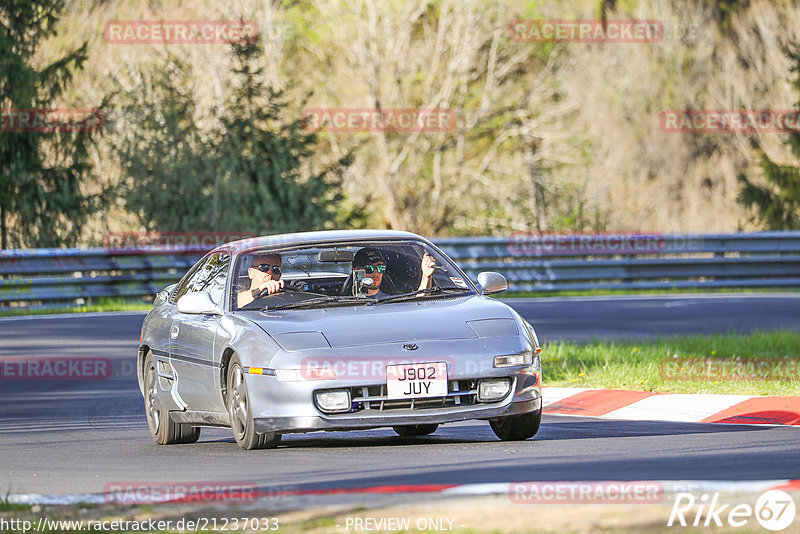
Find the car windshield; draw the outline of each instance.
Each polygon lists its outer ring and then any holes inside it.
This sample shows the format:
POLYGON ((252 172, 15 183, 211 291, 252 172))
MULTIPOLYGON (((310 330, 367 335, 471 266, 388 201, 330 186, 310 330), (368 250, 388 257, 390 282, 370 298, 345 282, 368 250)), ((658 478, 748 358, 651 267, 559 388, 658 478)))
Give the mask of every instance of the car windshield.
POLYGON ((340 242, 321 245, 307 245, 290 248, 266 248, 254 250, 240 255, 237 261, 232 295, 234 310, 266 310, 398 302, 415 298, 446 298, 461 294, 473 294, 474 291, 450 259, 422 241, 414 240, 340 242))

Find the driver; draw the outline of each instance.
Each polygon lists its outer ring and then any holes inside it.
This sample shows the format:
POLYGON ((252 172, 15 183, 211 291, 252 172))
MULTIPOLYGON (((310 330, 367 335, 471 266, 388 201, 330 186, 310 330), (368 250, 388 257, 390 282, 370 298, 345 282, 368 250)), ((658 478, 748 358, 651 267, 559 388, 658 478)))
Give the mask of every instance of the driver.
POLYGON ((237 298, 237 304, 239 308, 245 306, 253 301, 258 294, 264 291, 268 294, 272 294, 281 290, 284 286, 284 281, 280 280, 282 272, 280 254, 255 255, 252 260, 252 264, 248 269, 248 275, 251 281, 249 288, 238 293, 237 298))
MULTIPOLYGON (((378 250, 370 247, 366 247, 359 250, 355 255, 352 264, 353 272, 357 269, 364 269, 367 277, 372 279, 372 284, 366 287, 366 296, 371 297, 384 298, 391 295, 385 292, 380 289, 386 267, 386 263, 378 250)), ((433 275, 436 265, 435 259, 426 252, 421 261, 421 268, 422 274, 418 290, 430 289, 432 287, 433 275)))

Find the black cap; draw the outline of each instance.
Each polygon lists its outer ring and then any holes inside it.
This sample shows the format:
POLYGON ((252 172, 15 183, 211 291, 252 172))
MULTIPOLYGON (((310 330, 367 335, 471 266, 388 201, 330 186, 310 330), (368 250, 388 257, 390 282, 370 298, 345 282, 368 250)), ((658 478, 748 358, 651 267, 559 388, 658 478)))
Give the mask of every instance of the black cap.
POLYGON ((361 267, 370 264, 385 263, 383 257, 377 249, 369 247, 366 247, 359 250, 355 255, 352 263, 354 267, 361 267))

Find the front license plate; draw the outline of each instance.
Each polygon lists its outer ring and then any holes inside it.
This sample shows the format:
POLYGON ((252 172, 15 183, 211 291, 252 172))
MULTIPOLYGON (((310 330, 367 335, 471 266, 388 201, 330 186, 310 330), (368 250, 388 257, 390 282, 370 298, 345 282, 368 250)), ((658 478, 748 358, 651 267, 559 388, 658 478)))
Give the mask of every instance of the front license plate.
POLYGON ((422 363, 390 365, 386 367, 387 387, 387 395, 389 399, 417 398, 446 396, 448 392, 447 379, 447 362, 432 362, 430 363, 422 363))

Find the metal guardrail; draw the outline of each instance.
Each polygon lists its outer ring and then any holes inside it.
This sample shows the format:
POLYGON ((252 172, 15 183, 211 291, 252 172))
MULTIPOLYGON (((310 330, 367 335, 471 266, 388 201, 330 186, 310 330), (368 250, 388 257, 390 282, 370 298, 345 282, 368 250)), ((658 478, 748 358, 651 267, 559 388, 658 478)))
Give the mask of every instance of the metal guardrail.
POLYGON ((118 297, 144 297, 154 295, 164 287, 179 280, 183 275, 203 254, 198 253, 182 254, 118 254, 103 248, 85 249, 41 249, 0 251, 0 310, 20 307, 43 308, 84 304, 89 298, 118 297))
MULTIPOLYGON (((509 292, 609 289, 800 287, 800 232, 764 232, 745 234, 647 236, 633 236, 629 234, 559 235, 515 234, 508 238, 490 237, 446 238, 433 241, 458 263, 474 281, 480 271, 492 270, 503 273, 509 281, 509 292)), ((82 304, 89 298, 112 297, 147 297, 179 279, 200 257, 201 253, 118 253, 102 248, 87 249, 41 249, 0 251, 0 309, 27 307, 35 308, 82 304)))
POLYGON ((534 236, 530 240, 524 235, 508 238, 454 238, 437 240, 436 244, 459 264, 473 280, 480 271, 492 270, 504 273, 509 283, 509 292, 581 290, 602 289, 727 288, 800 287, 800 231, 730 234, 680 235, 642 235, 638 236, 606 234, 571 236, 534 236), (622 246, 626 238, 639 239, 640 246, 622 246), (592 247, 595 236, 601 246, 592 247))

